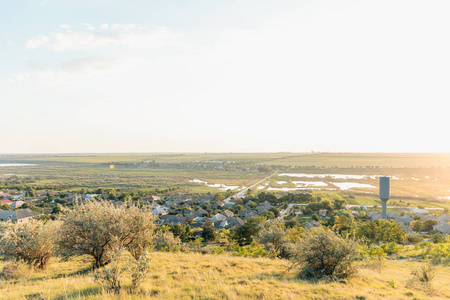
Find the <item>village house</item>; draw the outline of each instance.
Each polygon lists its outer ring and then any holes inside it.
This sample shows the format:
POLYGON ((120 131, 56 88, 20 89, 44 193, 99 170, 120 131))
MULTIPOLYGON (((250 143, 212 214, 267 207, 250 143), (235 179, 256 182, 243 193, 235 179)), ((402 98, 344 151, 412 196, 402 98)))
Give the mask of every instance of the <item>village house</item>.
POLYGON ((41 214, 32 210, 28 209, 21 209, 23 210, 9 211, 1 211, 0 214, 0 221, 6 221, 10 220, 13 222, 22 223, 26 223, 30 221, 33 217, 41 215, 41 214))
POLYGON ((201 208, 198 209, 198 210, 193 213, 194 214, 199 217, 202 217, 208 215, 208 212, 205 210, 201 208))
POLYGON ((394 211, 391 211, 386 214, 387 218, 391 219, 395 219, 400 218, 400 215, 398 213, 394 211))
POLYGON ((416 208, 410 208, 410 212, 415 215, 419 216, 431 214, 426 209, 416 208))
POLYGON ((18 200, 20 201, 17 201, 13 202, 10 206, 15 209, 17 209, 21 207, 25 202, 18 200))
POLYGON ((211 209, 212 208, 218 209, 221 208, 226 204, 222 201, 218 201, 218 202, 211 205, 211 209))
POLYGON ((229 217, 233 217, 234 215, 234 213, 230 211, 228 209, 224 211, 223 210, 222 215, 223 215, 227 218, 229 217))
POLYGON ((6 199, 4 200, 0 200, 0 204, 3 205, 11 205, 13 202, 10 200, 6 199))
POLYGON ((221 228, 229 229, 239 227, 244 224, 244 221, 238 217, 237 218, 231 217, 229 217, 226 219, 216 223, 214 227, 218 229, 223 229, 221 228))
POLYGON ((153 195, 149 197, 148 196, 149 200, 154 201, 158 201, 162 199, 158 196, 154 195, 153 195))
POLYGON ((153 211, 152 209, 152 214, 156 216, 161 215, 166 215, 168 214, 168 210, 164 207, 158 206, 156 207, 154 207, 153 211))
POLYGON ((214 215, 211 219, 210 217, 210 222, 211 220, 214 224, 215 223, 219 221, 223 221, 226 220, 227 216, 226 218, 225 216, 221 214, 218 214, 214 215))
POLYGON ((267 201, 263 202, 265 203, 259 205, 255 208, 259 216, 260 215, 262 214, 271 208, 272 207, 270 203, 267 201))
POLYGON ((379 214, 375 213, 373 214, 371 214, 370 218, 374 221, 380 219, 382 219, 382 215, 378 213, 379 214))
POLYGON ((437 218, 439 222, 444 223, 450 222, 450 215, 446 214, 444 214, 438 217, 437 218))
POLYGON ((446 223, 441 223, 443 224, 440 224, 433 226, 433 229, 438 231, 442 233, 444 235, 450 235, 450 225, 446 223))
POLYGON ((426 221, 424 220, 428 220, 430 219, 439 221, 437 217, 435 215, 431 214, 427 215, 421 215, 421 220, 426 221))
POLYGON ((415 220, 409 215, 405 214, 405 215, 396 219, 395 220, 400 223, 407 225, 408 225, 415 220))
POLYGON ((311 228, 318 227, 322 227, 322 226, 319 222, 312 220, 311 221, 305 224, 304 227, 305 229, 310 230, 311 228))
POLYGON ((158 225, 181 225, 186 224, 186 218, 181 215, 182 214, 178 214, 176 215, 164 215, 160 217, 160 219, 155 222, 158 225))

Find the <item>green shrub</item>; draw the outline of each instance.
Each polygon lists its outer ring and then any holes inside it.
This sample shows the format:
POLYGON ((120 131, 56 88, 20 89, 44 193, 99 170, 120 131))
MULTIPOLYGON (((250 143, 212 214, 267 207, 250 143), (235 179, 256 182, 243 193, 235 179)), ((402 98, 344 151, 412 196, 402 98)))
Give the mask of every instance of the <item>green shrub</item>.
POLYGON ((134 294, 135 293, 142 283, 150 274, 150 259, 147 252, 144 253, 144 254, 139 257, 139 259, 135 260, 131 260, 128 269, 131 275, 131 290, 134 294))
POLYGON ((5 266, 0 274, 1 277, 6 280, 13 280, 19 279, 25 276, 29 271, 23 263, 19 262, 15 261, 17 262, 13 262, 9 263, 5 266))
POLYGON ((250 257, 254 258, 263 257, 269 257, 273 258, 277 255, 273 252, 265 250, 263 246, 261 244, 254 242, 253 241, 250 245, 246 246, 241 246, 237 245, 231 248, 231 254, 235 256, 250 257))
POLYGON ((441 264, 446 264, 450 263, 450 244, 435 244, 434 246, 432 243, 427 252, 427 253, 431 259, 432 263, 436 264, 443 263, 441 264))
POLYGON ((423 239, 421 235, 417 233, 410 233, 408 234, 407 235, 407 241, 412 244, 416 244, 420 243, 423 239))
POLYGON ((33 220, 32 222, 21 224, 8 222, 2 225, 3 229, 0 235, 0 254, 5 255, 5 257, 24 262, 28 264, 42 269, 46 268, 55 250, 55 237, 54 233, 58 224, 54 222, 43 223, 43 221, 33 220))
POLYGON ((111 261, 110 262, 109 266, 106 266, 101 269, 97 269, 92 275, 94 277, 94 281, 102 286, 102 289, 106 288, 108 291, 112 291, 117 294, 119 294, 122 288, 121 283, 121 277, 122 273, 127 269, 119 266, 120 258, 123 252, 123 248, 118 248, 114 250, 109 255, 111 261))
POLYGON ((441 232, 437 232, 433 234, 432 233, 431 237, 430 237, 433 243, 439 243, 443 242, 445 238, 443 234, 441 232))
POLYGON ((292 257, 293 267, 299 269, 299 276, 307 278, 317 278, 330 277, 340 279, 350 277, 356 273, 356 269, 354 262, 359 253, 358 248, 358 242, 351 240, 346 240, 332 231, 318 230, 305 238, 299 243, 295 253, 292 257))
POLYGON ((181 242, 180 238, 174 236, 172 232, 168 231, 169 232, 159 231, 156 235, 153 241, 153 246, 156 251, 171 252, 177 252, 181 250, 182 243, 181 242))
POLYGON ((382 244, 381 247, 386 254, 389 255, 395 254, 399 252, 401 248, 401 246, 394 242, 393 242, 386 244, 382 244))

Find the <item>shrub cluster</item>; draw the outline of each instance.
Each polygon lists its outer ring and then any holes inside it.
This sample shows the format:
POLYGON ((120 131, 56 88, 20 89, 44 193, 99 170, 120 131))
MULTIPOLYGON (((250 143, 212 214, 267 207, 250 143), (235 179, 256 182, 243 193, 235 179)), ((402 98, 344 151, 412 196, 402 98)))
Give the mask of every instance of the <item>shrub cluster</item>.
POLYGON ((358 243, 354 240, 347 240, 332 231, 321 229, 305 237, 298 245, 296 253, 292 256, 293 266, 300 270, 299 274, 302 278, 319 279, 325 277, 330 277, 340 279, 350 277, 356 273, 356 268, 354 262, 358 255, 358 243))
POLYGON ((2 224, 2 229, 0 232, 0 254, 8 258, 18 261, 22 261, 30 265, 43 269, 47 267, 49 260, 56 250, 54 232, 58 224, 54 222, 45 223, 42 221, 36 220, 32 222, 21 224, 17 224, 9 222, 2 224))

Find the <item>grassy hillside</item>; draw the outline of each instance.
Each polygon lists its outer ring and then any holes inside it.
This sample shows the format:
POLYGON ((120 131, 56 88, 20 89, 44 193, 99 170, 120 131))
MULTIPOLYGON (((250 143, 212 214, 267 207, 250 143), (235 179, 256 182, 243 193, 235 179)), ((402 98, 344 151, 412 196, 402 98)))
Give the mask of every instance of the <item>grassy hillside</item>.
MULTIPOLYGON (((153 252, 151 256, 152 260, 152 274, 144 283, 138 296, 125 292, 118 296, 102 292, 100 286, 88 275, 90 262, 87 258, 80 258, 67 262, 53 262, 47 270, 30 272, 19 280, 0 280, 0 294, 2 299, 146 299, 150 297, 154 299, 385 299, 441 299, 450 298, 450 267, 438 266, 436 276, 432 283, 432 290, 422 284, 406 287, 411 277, 411 270, 423 264, 422 262, 409 262, 389 261, 380 273, 361 261, 359 264, 359 275, 345 282, 321 282, 315 283, 301 280, 296 277, 294 272, 288 272, 289 263, 281 260, 257 259, 229 256, 153 252)), ((126 292, 129 282, 124 281, 123 285, 126 292)), ((5 266, 7 262, 0 262, 0 270, 5 266)))

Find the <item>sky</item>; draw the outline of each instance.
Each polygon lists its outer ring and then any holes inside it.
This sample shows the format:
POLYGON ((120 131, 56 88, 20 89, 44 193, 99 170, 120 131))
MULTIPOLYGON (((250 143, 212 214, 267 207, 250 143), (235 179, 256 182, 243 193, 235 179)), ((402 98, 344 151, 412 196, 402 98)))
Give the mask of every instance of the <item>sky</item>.
POLYGON ((183 152, 297 152, 320 151, 343 152, 450 152, 449 126, 450 98, 450 1, 380 0, 375 1, 291 0, 202 0, 183 1, 143 0, 0 0, 0 153, 183 152))

